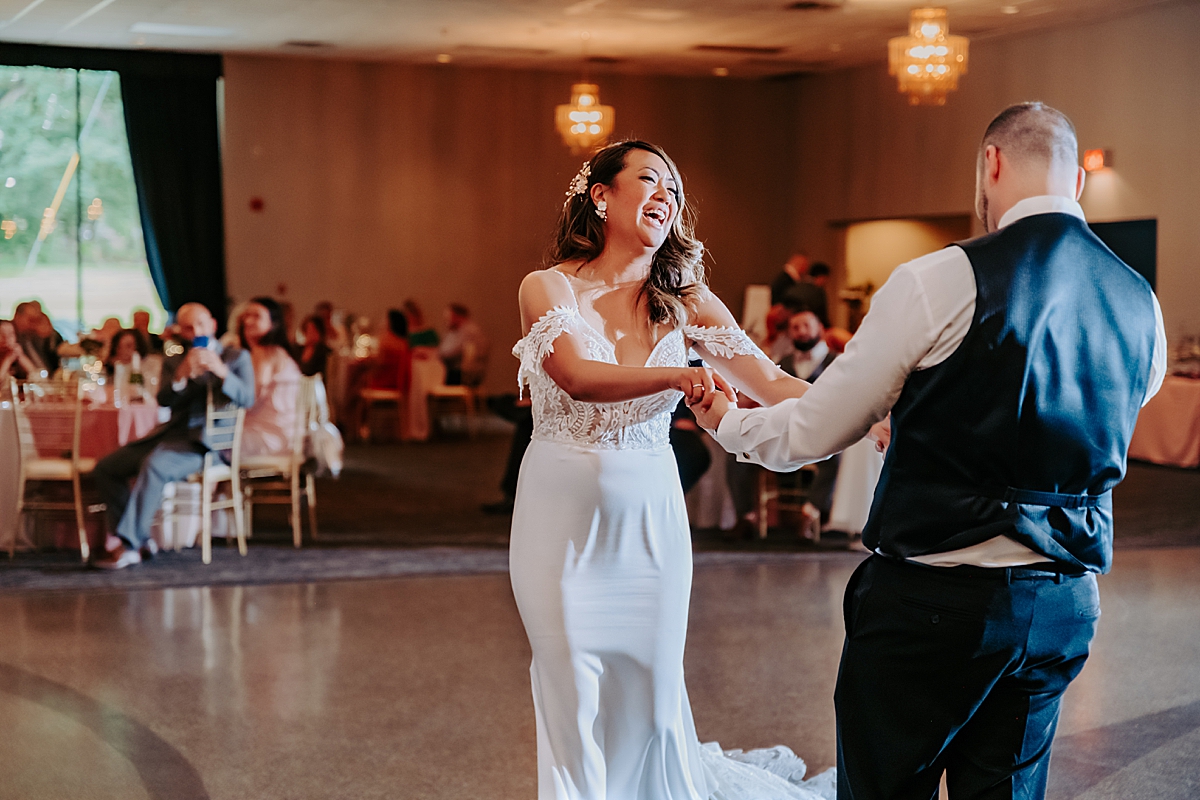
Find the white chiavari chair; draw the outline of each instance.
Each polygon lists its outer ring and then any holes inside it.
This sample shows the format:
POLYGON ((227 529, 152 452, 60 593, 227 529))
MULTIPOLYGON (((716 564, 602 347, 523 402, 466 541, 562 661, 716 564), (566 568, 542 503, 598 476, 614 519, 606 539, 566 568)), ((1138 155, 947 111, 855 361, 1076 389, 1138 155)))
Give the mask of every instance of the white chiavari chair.
MULTIPOLYGON (((212 517, 214 511, 232 509, 239 552, 244 557, 247 552, 244 513, 244 498, 241 485, 241 446, 245 415, 245 409, 231 406, 215 407, 210 387, 207 402, 205 427, 208 450, 205 454, 202 470, 188 477, 188 483, 200 483, 200 499, 202 560, 205 565, 211 563, 212 517), (218 490, 228 483, 227 496, 217 497, 218 490), (224 459, 222 453, 228 454, 224 459)), ((179 510, 168 492, 162 507, 164 526, 171 526, 172 531, 178 531, 180 526, 179 510)), ((174 540, 178 542, 181 537, 173 533, 174 540)))

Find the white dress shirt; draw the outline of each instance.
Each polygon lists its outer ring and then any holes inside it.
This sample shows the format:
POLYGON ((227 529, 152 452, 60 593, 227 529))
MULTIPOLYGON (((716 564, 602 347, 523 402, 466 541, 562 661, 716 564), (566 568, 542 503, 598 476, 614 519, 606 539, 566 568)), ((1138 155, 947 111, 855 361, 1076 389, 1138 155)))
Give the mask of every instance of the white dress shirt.
MULTIPOLYGON (((959 348, 971 326, 975 308, 976 288, 970 260, 960 247, 948 247, 900 265, 872 299, 871 309, 844 351, 801 398, 786 400, 770 408, 729 409, 715 434, 719 443, 743 461, 750 461, 776 471, 789 471, 839 452, 863 438, 871 426, 887 416, 901 392, 910 373, 939 365, 959 348)), ((1046 561, 1045 557, 1002 535, 973 547, 911 559, 940 566, 963 564, 998 568, 1046 561)), ((1066 196, 1039 196, 1020 200, 998 221, 1001 228, 1025 217, 1043 213, 1066 213, 1085 219, 1081 206, 1066 196)), ((1166 372, 1166 337, 1159 303, 1155 297, 1156 334, 1150 374, 1143 405, 1159 390, 1166 372)))

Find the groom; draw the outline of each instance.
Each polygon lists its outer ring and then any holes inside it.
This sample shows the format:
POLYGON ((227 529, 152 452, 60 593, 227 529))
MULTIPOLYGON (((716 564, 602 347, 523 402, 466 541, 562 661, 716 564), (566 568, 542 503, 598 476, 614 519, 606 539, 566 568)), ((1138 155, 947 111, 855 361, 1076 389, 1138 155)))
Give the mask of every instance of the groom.
POLYGON ((869 313, 844 353, 802 397, 768 408, 741 411, 714 394, 692 408, 727 450, 774 470, 790 470, 843 450, 891 412, 892 438, 863 539, 874 553, 851 576, 844 602, 846 636, 835 695, 838 729, 838 795, 841 800, 931 799, 944 771, 951 798, 1042 798, 1062 693, 1084 665, 1099 614, 1096 576, 1112 566, 1112 489, 1124 476, 1127 449, 1139 409, 1159 389, 1165 370, 1165 338, 1159 305, 1149 286, 1090 233, 1078 202, 1084 183, 1073 125, 1063 114, 1038 102, 1006 108, 988 127, 978 153, 976 208, 988 234, 901 265, 876 295, 869 313))

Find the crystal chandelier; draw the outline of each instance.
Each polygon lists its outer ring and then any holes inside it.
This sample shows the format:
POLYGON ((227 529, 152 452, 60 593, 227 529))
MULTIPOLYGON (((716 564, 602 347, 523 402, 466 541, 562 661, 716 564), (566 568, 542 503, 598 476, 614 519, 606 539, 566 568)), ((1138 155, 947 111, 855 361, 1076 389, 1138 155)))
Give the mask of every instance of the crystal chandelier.
POLYGON ((600 105, 599 85, 590 83, 582 82, 572 86, 570 103, 556 106, 556 126, 565 143, 575 155, 588 152, 606 140, 613 130, 615 114, 612 106, 600 105))
POLYGON ((897 76, 899 92, 908 94, 911 105, 945 105, 947 93, 957 89, 958 77, 967 73, 968 41, 966 37, 949 35, 946 8, 918 8, 911 11, 909 35, 889 39, 889 74, 897 76))

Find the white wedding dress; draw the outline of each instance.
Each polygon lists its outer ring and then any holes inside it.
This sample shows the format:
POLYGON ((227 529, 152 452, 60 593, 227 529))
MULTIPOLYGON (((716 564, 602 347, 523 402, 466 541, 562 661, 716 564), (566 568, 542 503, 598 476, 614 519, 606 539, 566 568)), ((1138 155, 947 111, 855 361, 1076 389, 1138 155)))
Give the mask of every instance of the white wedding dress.
MULTIPOLYGON (((668 440, 671 413, 683 395, 673 390, 617 404, 573 401, 545 372, 541 363, 566 331, 586 342, 591 360, 616 363, 615 348, 573 308, 558 306, 543 316, 513 350, 520 360, 519 383, 530 385, 535 431, 521 468, 512 525, 510 571, 514 595, 533 650, 531 677, 536 718, 539 800, 816 800, 836 794, 832 769, 805 783, 803 762, 785 747, 742 753, 699 744, 684 683, 683 660, 692 574, 690 532, 675 459, 668 440)), ((645 366, 686 366, 689 346, 720 357, 764 356, 740 329, 684 326, 661 338, 645 366)))

